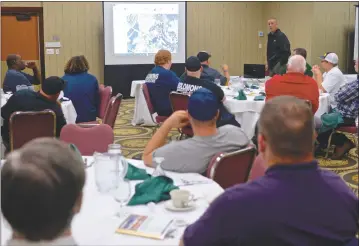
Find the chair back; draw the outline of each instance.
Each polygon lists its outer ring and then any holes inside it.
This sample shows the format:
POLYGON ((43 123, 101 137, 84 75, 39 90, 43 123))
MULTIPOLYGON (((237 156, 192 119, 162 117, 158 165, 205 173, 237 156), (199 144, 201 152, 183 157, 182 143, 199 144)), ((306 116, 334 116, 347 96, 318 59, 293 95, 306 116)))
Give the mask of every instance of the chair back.
POLYGON ((103 123, 109 125, 113 130, 115 123, 119 110, 120 106, 123 96, 120 92, 116 96, 112 97, 107 107, 105 115, 103 119, 103 123))
POLYGON ((10 140, 10 151, 20 148, 25 144, 33 139, 43 137, 56 137, 56 117, 55 113, 51 110, 45 110, 43 111, 39 111, 15 112, 11 115, 9 120, 10 140))
POLYGON ((99 88, 99 93, 100 101, 98 111, 98 117, 102 119, 104 118, 108 104, 109 104, 112 94, 112 87, 110 86, 106 86, 100 85, 99 88))
POLYGON ((267 167, 265 164, 262 154, 258 154, 260 155, 257 155, 253 163, 250 173, 249 180, 253 180, 260 177, 264 176, 265 172, 267 168, 267 167))
MULTIPOLYGON (((176 92, 171 92, 169 96, 170 98, 171 105, 173 112, 180 110, 187 110, 188 108, 189 95, 176 92)), ((180 140, 183 134, 188 136, 191 137, 194 135, 191 125, 190 124, 180 129, 178 129, 181 134, 180 138, 180 140)))
POLYGON ((150 94, 147 83, 145 83, 142 85, 142 89, 146 103, 148 108, 151 115, 155 113, 155 110, 151 100, 150 94))
POLYGON ((187 110, 188 108, 189 95, 176 92, 171 92, 169 96, 173 112, 180 110, 187 110))
POLYGON ((60 135, 60 140, 70 144, 74 144, 78 149, 82 155, 87 156, 92 156, 94 152, 107 152, 108 145, 114 143, 114 135, 113 130, 110 126, 105 124, 101 124, 88 128, 84 128, 80 126, 73 124, 66 124, 62 129, 60 135))
POLYGON ((213 157, 207 170, 207 177, 210 178, 216 182, 224 189, 225 189, 234 185, 247 182, 252 165, 256 152, 255 146, 251 145, 243 149, 239 150, 229 153, 219 153, 213 157))

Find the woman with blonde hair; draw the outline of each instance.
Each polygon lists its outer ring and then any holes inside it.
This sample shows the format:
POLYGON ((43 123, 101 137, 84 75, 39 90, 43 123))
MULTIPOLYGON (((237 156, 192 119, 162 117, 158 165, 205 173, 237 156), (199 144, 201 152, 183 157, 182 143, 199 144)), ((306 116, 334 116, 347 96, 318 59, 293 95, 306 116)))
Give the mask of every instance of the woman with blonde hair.
POLYGON ((172 110, 171 105, 169 99, 169 95, 171 91, 176 91, 179 82, 179 78, 174 72, 170 70, 172 63, 171 53, 167 50, 159 50, 155 56, 155 61, 154 59, 155 66, 150 72, 147 76, 145 80, 150 92, 152 100, 153 105, 155 110, 159 116, 168 116, 172 114, 172 110))
POLYGON ((95 121, 98 114, 99 96, 99 89, 98 82, 95 76, 88 73, 89 65, 87 59, 83 56, 74 56, 67 62, 64 70, 65 74, 62 79, 66 81, 66 86, 64 90, 64 96, 69 98, 72 101, 77 113, 77 123, 84 122, 95 121))

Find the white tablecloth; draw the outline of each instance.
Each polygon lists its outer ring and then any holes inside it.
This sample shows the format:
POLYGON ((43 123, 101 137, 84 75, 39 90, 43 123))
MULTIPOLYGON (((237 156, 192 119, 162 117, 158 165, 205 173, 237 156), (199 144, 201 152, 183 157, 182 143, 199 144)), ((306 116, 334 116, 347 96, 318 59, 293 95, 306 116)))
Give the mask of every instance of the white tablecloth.
MULTIPOLYGON (((145 83, 145 80, 136 80, 132 82, 131 88, 131 92, 130 96, 135 98, 135 103, 134 114, 132 122, 132 125, 140 125, 142 124, 148 126, 153 126, 157 125, 152 121, 151 115, 148 109, 147 104, 145 100, 143 92, 141 88, 143 86, 141 85, 145 83)), ((155 116, 153 116, 154 118, 155 120, 155 116)))
MULTIPOLYGON (((253 101, 254 96, 247 96, 248 100, 244 101, 237 100, 233 99, 232 95, 230 90, 226 89, 228 87, 222 87, 222 88, 227 96, 227 100, 226 105, 235 116, 236 120, 241 124, 242 128, 249 138, 252 138, 254 135, 255 124, 259 118, 259 115, 264 105, 265 101, 253 101)), ((134 116, 132 122, 133 125, 137 125, 142 124, 146 125, 151 126, 155 125, 152 120, 149 112, 147 106, 141 87, 145 80, 132 81, 131 96, 135 96, 135 103, 134 116)), ((329 111, 329 94, 324 94, 320 95, 319 102, 319 107, 315 115, 320 117, 324 113, 329 111)), ((260 82, 264 82, 261 79, 260 82)))
POLYGON ((64 116, 66 120, 67 124, 76 124, 76 122, 77 114, 72 102, 73 101, 65 101, 61 103, 62 110, 64 114, 64 116))
MULTIPOLYGON (((119 234, 115 233, 116 228, 118 227, 123 219, 116 216, 120 206, 110 195, 100 194, 96 188, 94 176, 94 168, 91 167, 86 170, 86 181, 84 189, 84 194, 82 207, 80 213, 75 216, 72 225, 73 234, 75 239, 79 245, 124 245, 128 246, 133 245, 179 245, 179 241, 184 229, 184 227, 178 229, 173 238, 169 238, 161 241, 126 235, 119 234)), ((196 201, 197 206, 196 209, 188 212, 171 212, 166 210, 164 206, 164 202, 158 204, 152 207, 145 205, 134 206, 125 208, 126 213, 136 213, 148 215, 168 216, 172 218, 185 220, 188 223, 192 223, 200 217, 207 208, 210 202, 223 192, 223 189, 216 183, 212 181, 206 184, 183 186, 179 188, 188 190, 196 197, 204 197, 196 201)), ((11 231, 8 226, 4 224, 4 220, 1 219, 2 226, 1 235, 1 246, 10 237, 11 231)), ((173 178, 174 182, 185 175, 177 173, 166 172, 166 175, 173 178)), ((130 160, 131 164, 144 169, 143 161, 130 160)), ((153 168, 146 168, 151 175, 153 171, 153 168)), ((130 183, 134 186, 137 183, 142 181, 133 181, 130 183)), ((198 178, 208 179, 197 174, 198 178)))
POLYGON ((347 82, 351 82, 357 79, 357 74, 344 74, 345 78, 346 78, 347 82))
MULTIPOLYGON (((75 124, 76 122, 77 114, 75 109, 71 100, 69 101, 63 101, 61 104, 62 110, 67 123, 70 124, 75 124)), ((7 101, 10 96, 11 95, 2 94, 1 97, 1 107, 6 104, 7 101)), ((1 120, 1 125, 2 123, 2 118, 1 120)))
MULTIPOLYGON (((239 100, 233 99, 234 92, 223 87, 222 88, 225 93, 226 97, 226 101, 224 104, 235 117, 237 121, 241 124, 241 127, 250 139, 253 137, 256 123, 259 119, 260 113, 266 101, 254 101, 254 96, 247 96, 247 100, 239 100)), ((329 111, 330 102, 329 101, 329 94, 323 93, 319 98, 319 106, 317 112, 314 114, 319 117, 323 114, 329 111)), ((254 90, 256 94, 260 91, 254 90)))

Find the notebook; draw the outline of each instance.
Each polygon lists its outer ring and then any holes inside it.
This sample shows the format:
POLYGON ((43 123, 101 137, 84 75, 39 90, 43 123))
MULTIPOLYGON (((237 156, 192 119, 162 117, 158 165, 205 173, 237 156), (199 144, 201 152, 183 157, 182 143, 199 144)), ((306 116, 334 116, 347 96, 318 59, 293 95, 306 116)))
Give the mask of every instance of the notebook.
POLYGON ((120 225, 116 231, 117 233, 138 236, 143 237, 160 240, 163 240, 168 232, 173 228, 174 220, 169 218, 157 216, 156 217, 143 215, 134 214, 130 214, 120 225))

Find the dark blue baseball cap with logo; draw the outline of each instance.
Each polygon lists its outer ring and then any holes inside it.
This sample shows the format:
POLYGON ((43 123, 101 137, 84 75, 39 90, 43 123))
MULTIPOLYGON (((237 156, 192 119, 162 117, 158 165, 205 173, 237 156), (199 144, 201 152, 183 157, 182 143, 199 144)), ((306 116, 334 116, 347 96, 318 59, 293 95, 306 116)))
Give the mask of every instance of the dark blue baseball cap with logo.
POLYGON ((208 121, 214 119, 218 112, 220 107, 220 102, 219 102, 217 97, 209 90, 205 88, 202 88, 197 90, 190 96, 188 106, 188 112, 193 119, 200 121, 208 121))

